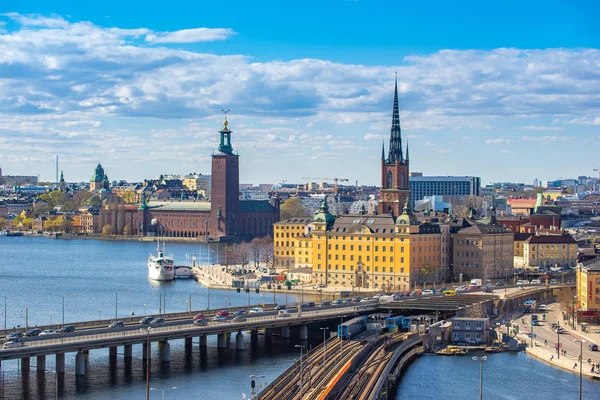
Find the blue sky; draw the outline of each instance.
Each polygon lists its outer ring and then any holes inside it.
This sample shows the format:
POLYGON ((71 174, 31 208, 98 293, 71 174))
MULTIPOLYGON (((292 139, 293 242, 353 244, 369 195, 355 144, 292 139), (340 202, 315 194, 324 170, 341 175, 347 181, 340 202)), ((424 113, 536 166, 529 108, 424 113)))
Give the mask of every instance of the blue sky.
POLYGON ((477 175, 488 181, 520 181, 595 174, 600 126, 600 30, 593 16, 599 15, 600 5, 591 1, 504 1, 500 2, 460 1, 284 1, 172 2, 104 1, 94 8, 90 2, 8 0, 0 5, 0 130, 0 166, 6 174, 39 174, 42 179, 53 179, 52 156, 58 154, 67 180, 87 180, 97 162, 102 162, 111 179, 139 180, 163 173, 210 172, 210 157, 217 144, 223 108, 231 109, 230 126, 234 131, 233 144, 242 157, 241 182, 301 182, 303 176, 337 176, 368 184, 378 184, 381 141, 389 136, 394 74, 398 70, 403 137, 411 146, 411 170, 429 174, 477 175))

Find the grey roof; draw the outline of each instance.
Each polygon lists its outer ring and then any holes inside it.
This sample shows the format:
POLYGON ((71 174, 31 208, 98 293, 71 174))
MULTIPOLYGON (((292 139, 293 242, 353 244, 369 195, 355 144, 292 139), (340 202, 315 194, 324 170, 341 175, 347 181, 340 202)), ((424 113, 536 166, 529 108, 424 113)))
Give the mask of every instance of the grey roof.
POLYGON ((312 222, 312 217, 303 217, 305 218, 297 217, 293 217, 287 219, 283 221, 278 222, 275 224, 308 224, 312 222))
POLYGON ((600 256, 596 258, 591 260, 583 263, 581 268, 587 271, 600 272, 600 256))
POLYGON ((380 215, 358 215, 346 215, 337 218, 333 226, 330 230, 330 232, 351 233, 360 226, 363 226, 375 233, 393 234, 395 230, 394 218, 390 214, 380 215))
POLYGON ((240 200, 240 211, 248 212, 255 211, 267 211, 274 212, 275 208, 269 201, 265 200, 240 200))
POLYGON ((148 208, 153 210, 162 211, 210 211, 211 207, 211 203, 206 201, 198 201, 194 202, 190 201, 175 201, 165 202, 157 201, 148 202, 148 208))

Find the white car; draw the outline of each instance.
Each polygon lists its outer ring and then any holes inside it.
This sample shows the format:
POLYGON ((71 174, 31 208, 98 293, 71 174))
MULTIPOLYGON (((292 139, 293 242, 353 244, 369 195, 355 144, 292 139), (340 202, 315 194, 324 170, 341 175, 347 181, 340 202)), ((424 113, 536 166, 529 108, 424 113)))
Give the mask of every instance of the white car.
POLYGON ((21 339, 15 339, 13 340, 7 341, 7 342, 3 344, 3 348, 6 349, 16 348, 23 347, 25 346, 25 342, 21 339))
POLYGON ((539 306, 539 310, 542 311, 546 311, 546 309, 547 309, 545 304, 543 304, 539 306))
POLYGON ((48 329, 43 331, 39 334, 39 336, 54 335, 56 334, 56 331, 52 329, 48 329))
POLYGON ((278 313, 278 317, 281 318, 291 317, 291 313, 287 310, 279 310, 278 313))
POLYGON ((422 295, 433 295, 435 294, 433 290, 429 289, 427 289, 422 291, 422 295))
POLYGON ((458 292, 466 291, 467 289, 468 288, 464 285, 462 285, 458 287, 454 290, 458 292))
POLYGON ((531 281, 531 285, 541 285, 541 281, 538 279, 534 279, 531 281))
POLYGON ((250 308, 249 313, 260 313, 264 312, 263 308, 259 307, 255 307, 251 309, 250 308))

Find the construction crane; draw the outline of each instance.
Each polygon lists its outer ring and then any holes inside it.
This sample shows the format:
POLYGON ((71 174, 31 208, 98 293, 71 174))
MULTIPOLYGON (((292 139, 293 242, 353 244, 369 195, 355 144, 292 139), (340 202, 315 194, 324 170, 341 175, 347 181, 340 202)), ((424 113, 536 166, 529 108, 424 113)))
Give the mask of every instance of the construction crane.
POLYGON ((347 182, 350 180, 346 178, 340 178, 336 177, 332 178, 324 177, 302 177, 302 179, 316 180, 327 181, 333 181, 334 183, 334 193, 338 195, 338 182, 347 182))
POLYGON ((598 178, 600 181, 600 166, 597 168, 592 170, 598 172, 599 176, 598 178))

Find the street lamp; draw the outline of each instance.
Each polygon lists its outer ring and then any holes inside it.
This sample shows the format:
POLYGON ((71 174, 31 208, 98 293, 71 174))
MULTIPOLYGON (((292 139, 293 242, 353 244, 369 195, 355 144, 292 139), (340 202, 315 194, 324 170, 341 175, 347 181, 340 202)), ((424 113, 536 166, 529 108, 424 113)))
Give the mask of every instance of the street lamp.
POLYGON ((575 342, 579 342, 580 344, 580 351, 579 364, 580 368, 579 375, 579 399, 582 400, 582 371, 583 359, 582 357, 583 345, 586 341, 585 339, 577 340, 577 339, 573 341, 575 342))
POLYGON ((118 321, 118 294, 119 293, 115 292, 115 322, 118 321))
POLYGON ((329 327, 321 327, 320 330, 322 330, 324 335, 323 346, 323 367, 325 370, 326 360, 326 331, 330 329, 329 327))
POLYGON ((52 318, 53 312, 50 312, 50 325, 54 324, 52 322, 52 318))
POLYGON ((147 329, 146 327, 147 336, 146 343, 147 347, 146 354, 146 367, 145 365, 146 373, 146 400, 149 400, 149 396, 150 396, 149 392, 150 388, 149 386, 150 376, 150 360, 151 352, 149 335, 152 328, 148 327, 147 329))
POLYGON ((303 359, 303 349, 305 349, 306 348, 302 345, 295 345, 296 348, 300 348, 300 356, 301 354, 300 363, 300 394, 302 393, 303 383, 303 363, 302 365, 303 359))
POLYGON ((144 315, 147 315, 147 305, 148 304, 144 303, 144 315))
POLYGON ((7 296, 4 296, 4 333, 5 338, 7 335, 7 296))
POLYGON ((472 356, 472 360, 476 361, 479 360, 480 362, 480 400, 484 399, 483 398, 482 386, 483 374, 483 361, 485 361, 487 360, 487 356, 483 356, 479 358, 474 356, 473 358, 472 356))
MULTIPOLYGON (((256 381, 255 383, 254 379, 256 379, 258 381, 265 378, 265 375, 250 375, 249 378, 252 379, 251 384, 251 399, 255 399, 255 394, 261 393, 260 392, 260 390, 259 390, 255 392, 256 381)), ((260 384, 259 385, 259 389, 261 389, 260 384)))
POLYGON ((176 390, 177 388, 178 387, 174 387, 170 388, 167 388, 163 389, 159 388, 151 388, 148 390, 158 390, 162 392, 162 400, 166 399, 165 398, 165 391, 170 390, 176 390))

